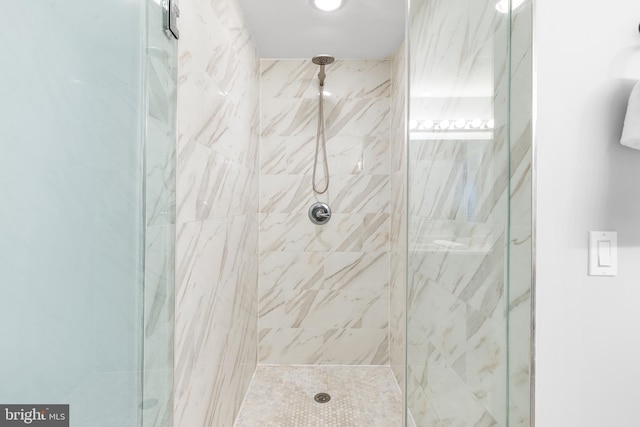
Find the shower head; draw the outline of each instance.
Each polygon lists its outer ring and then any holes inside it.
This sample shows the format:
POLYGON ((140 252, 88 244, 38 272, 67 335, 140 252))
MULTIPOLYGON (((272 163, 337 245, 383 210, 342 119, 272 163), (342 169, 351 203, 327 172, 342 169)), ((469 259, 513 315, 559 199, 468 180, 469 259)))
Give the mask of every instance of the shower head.
POLYGON ((333 63, 336 59, 332 56, 324 54, 320 55, 317 55, 312 58, 312 62, 317 65, 321 65, 321 66, 333 63))
POLYGON ((318 55, 312 58, 312 62, 317 65, 320 65, 320 71, 318 77, 320 82, 320 86, 324 86, 324 82, 326 75, 324 69, 325 65, 333 63, 336 59, 334 57, 329 55, 324 54, 322 55, 318 55))

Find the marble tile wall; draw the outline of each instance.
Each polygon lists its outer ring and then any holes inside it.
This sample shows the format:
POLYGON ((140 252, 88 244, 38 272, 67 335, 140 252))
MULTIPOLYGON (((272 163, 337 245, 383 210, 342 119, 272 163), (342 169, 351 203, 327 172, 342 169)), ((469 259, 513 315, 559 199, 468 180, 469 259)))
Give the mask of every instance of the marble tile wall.
POLYGON ((259 90, 259 60, 246 26, 237 0, 181 2, 178 84, 177 232, 176 253, 175 385, 174 426, 232 427, 256 366, 257 344, 258 206, 259 90))
POLYGON ((330 186, 326 194, 314 196, 311 179, 318 117, 318 67, 309 60, 261 60, 260 212, 259 347, 259 363, 268 364, 389 364, 389 327, 390 187, 389 172, 391 61, 338 60, 327 67, 325 109, 330 186), (308 218, 308 207, 317 200, 328 203, 334 214, 326 225, 314 225, 308 218))
POLYGON ((403 393, 405 388, 406 322, 406 284, 407 200, 406 196, 407 186, 407 159, 406 155, 407 145, 407 110, 406 106, 407 94, 406 46, 404 41, 396 52, 392 60, 392 83, 390 169, 390 202, 391 206, 390 227, 390 366, 403 393))
MULTIPOLYGON (((525 44, 514 51, 513 65, 522 67, 520 80, 516 79, 510 93, 507 50, 509 30, 508 16, 497 13, 493 4, 474 0, 454 0, 445 2, 412 1, 410 37, 411 55, 410 120, 427 120, 467 118, 495 119, 495 127, 465 138, 447 136, 447 132, 413 134, 409 140, 408 242, 408 361, 407 394, 408 406, 417 425, 437 426, 452 425, 507 425, 507 401, 514 410, 513 398, 528 397, 528 365, 510 366, 508 358, 518 340, 527 342, 531 327, 522 314, 530 303, 530 279, 510 289, 506 272, 523 277, 530 259, 530 195, 529 174, 531 162, 527 109, 513 109, 523 116, 511 121, 511 139, 508 133, 508 100, 514 93, 531 91, 526 85, 526 53, 530 46, 525 44), (509 228, 509 206, 514 223, 509 228)), ((517 425, 528 425, 525 411, 520 411, 517 425)))

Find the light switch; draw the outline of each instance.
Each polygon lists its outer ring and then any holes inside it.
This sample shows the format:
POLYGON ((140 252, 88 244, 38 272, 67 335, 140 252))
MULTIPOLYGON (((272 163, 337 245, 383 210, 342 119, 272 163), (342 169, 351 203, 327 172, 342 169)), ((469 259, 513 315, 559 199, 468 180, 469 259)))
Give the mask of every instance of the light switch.
POLYGON ((617 232, 595 231, 589 231, 589 270, 588 274, 592 276, 613 276, 617 275, 617 232))
POLYGON ((612 260, 611 257, 611 242, 607 240, 598 240, 597 244, 598 260, 598 267, 611 267, 612 260))

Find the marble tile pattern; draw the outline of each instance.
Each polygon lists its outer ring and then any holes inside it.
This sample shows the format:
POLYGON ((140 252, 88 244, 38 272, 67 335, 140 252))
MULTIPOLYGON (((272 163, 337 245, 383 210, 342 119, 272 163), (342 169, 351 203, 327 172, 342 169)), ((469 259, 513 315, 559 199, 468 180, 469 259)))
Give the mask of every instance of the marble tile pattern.
POLYGON ((174 426, 193 426, 232 427, 256 366, 257 348, 258 201, 259 93, 259 61, 237 0, 208 0, 181 3, 178 79, 177 214, 174 426))
POLYGON ((403 392, 405 388, 404 379, 405 375, 406 337, 406 267, 407 217, 406 212, 407 206, 406 187, 407 179, 407 121, 406 94, 407 90, 406 61, 406 46, 404 42, 399 46, 392 60, 391 133, 390 160, 390 203, 391 207, 390 224, 390 366, 403 392))
POLYGON ((497 14, 493 5, 472 0, 454 0, 450 2, 412 1, 410 37, 411 59, 410 118, 414 120, 454 118, 469 107, 468 97, 478 97, 476 118, 489 113, 496 123, 491 140, 453 139, 443 134, 438 138, 409 140, 408 222, 407 395, 408 408, 416 425, 434 427, 447 425, 482 426, 528 425, 527 409, 513 399, 529 398, 528 363, 523 363, 530 332, 529 321, 525 319, 530 300, 530 241, 530 174, 531 165, 530 110, 513 105, 511 113, 507 110, 510 97, 526 103, 516 92, 527 92, 527 52, 530 46, 525 43, 513 48, 514 84, 509 93, 507 48, 509 29, 508 15, 497 14), (424 105, 439 106, 429 111, 434 117, 415 116, 424 105), (518 415, 507 420, 507 403, 518 415), (509 119, 512 135, 507 135, 509 119), (469 30, 460 32, 460 25, 469 30))
POLYGON ((403 407, 401 395, 389 366, 285 366, 261 365, 257 369, 238 418, 235 427, 254 427, 259 426, 276 427, 401 427, 403 407), (320 392, 328 393, 332 399, 325 403, 317 403, 313 397, 320 392))
POLYGON ((260 196, 259 363, 272 364, 387 364, 389 360, 389 240, 391 210, 390 199, 390 122, 391 60, 339 60, 326 67, 325 109, 328 161, 330 173, 329 191, 316 197, 312 189, 312 175, 318 115, 318 67, 309 60, 261 60, 260 196), (314 225, 308 218, 308 207, 317 200, 328 203, 334 214, 327 225, 314 225))

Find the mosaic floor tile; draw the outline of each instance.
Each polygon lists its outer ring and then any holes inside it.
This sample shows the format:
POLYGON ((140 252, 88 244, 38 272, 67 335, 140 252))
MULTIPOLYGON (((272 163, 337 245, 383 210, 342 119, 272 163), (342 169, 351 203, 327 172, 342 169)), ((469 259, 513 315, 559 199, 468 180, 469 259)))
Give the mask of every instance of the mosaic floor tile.
POLYGON ((296 366, 260 365, 257 369, 235 425, 237 427, 402 427, 402 400, 400 391, 390 369, 385 366, 296 366), (325 403, 318 403, 313 398, 318 393, 328 393, 332 399, 325 403))

